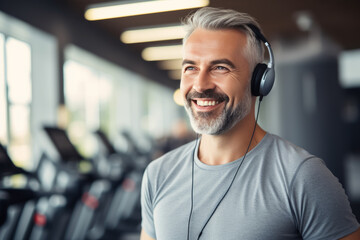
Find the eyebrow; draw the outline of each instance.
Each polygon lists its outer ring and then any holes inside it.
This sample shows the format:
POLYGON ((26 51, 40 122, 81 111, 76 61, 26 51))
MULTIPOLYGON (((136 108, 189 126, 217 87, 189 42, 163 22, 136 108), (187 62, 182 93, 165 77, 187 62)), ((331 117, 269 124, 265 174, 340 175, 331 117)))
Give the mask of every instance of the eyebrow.
MULTIPOLYGON (((235 66, 230 60, 226 59, 216 59, 218 60, 214 60, 210 62, 212 66, 213 65, 220 64, 225 64, 229 66, 234 69, 235 68, 236 68, 235 66)), ((182 63, 182 65, 189 64, 195 64, 195 61, 190 60, 186 59, 184 59, 182 63)))
POLYGON ((184 59, 182 63, 182 65, 189 64, 195 64, 195 62, 191 60, 184 59))
POLYGON ((230 60, 226 59, 217 59, 219 60, 215 60, 211 61, 212 66, 213 65, 220 64, 225 64, 229 66, 234 69, 236 68, 235 66, 230 60))

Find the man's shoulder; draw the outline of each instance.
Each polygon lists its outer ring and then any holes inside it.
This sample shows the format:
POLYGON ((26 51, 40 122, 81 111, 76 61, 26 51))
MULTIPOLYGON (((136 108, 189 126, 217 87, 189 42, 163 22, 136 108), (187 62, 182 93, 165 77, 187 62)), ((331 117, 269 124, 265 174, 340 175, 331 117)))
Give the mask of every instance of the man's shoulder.
POLYGON ((306 150, 300 146, 297 145, 277 135, 268 133, 267 136, 268 137, 267 146, 268 150, 271 151, 275 152, 281 156, 286 158, 291 157, 301 161, 302 160, 304 160, 309 157, 316 157, 310 153, 306 150))
POLYGON ((325 162, 318 157, 310 153, 302 147, 295 144, 279 136, 272 134, 267 134, 267 138, 263 148, 261 150, 265 163, 271 158, 271 164, 275 166, 277 170, 283 171, 289 173, 291 177, 304 163, 318 164, 325 166, 325 162))

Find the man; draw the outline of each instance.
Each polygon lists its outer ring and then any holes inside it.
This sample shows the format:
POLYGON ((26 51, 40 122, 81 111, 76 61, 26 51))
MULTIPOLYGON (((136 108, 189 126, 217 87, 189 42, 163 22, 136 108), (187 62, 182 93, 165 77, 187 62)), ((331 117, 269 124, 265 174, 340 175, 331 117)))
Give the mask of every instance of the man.
MULTIPOLYGON (((192 127, 201 137, 196 141, 183 146, 152 162, 144 174, 142 190, 142 214, 143 218, 141 240, 157 239, 162 240, 204 239, 209 240, 270 239, 360 239, 359 225, 351 211, 347 198, 339 182, 324 165, 323 161, 294 145, 256 126, 255 109, 256 95, 266 95, 251 85, 252 78, 263 58, 263 42, 267 41, 261 34, 257 23, 248 15, 234 11, 210 8, 203 8, 187 19, 188 33, 184 40, 183 61, 181 87, 186 109, 190 117, 192 127)), ((261 68, 260 75, 267 70, 261 68)))

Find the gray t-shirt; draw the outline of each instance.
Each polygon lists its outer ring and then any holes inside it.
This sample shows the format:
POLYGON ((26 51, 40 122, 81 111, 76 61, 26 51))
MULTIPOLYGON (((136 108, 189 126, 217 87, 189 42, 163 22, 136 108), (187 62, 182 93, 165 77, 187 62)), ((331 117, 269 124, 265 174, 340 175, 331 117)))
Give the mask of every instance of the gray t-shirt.
MULTIPOLYGON (((310 154, 304 150, 272 134, 267 134, 257 146, 248 153, 230 190, 203 231, 201 239, 209 240, 292 239, 337 239, 345 236, 355 231, 359 226, 351 210, 347 197, 341 185, 338 181, 326 167, 322 160, 310 154)), ((187 240, 188 222, 191 207, 192 163, 194 158, 194 182, 193 209, 190 227, 190 240, 196 239, 208 218, 228 187, 242 158, 223 165, 210 166, 203 163, 197 157, 197 146, 192 142, 171 152, 152 162, 148 167, 143 177, 141 201, 142 205, 142 227, 149 236, 158 240, 187 240)))

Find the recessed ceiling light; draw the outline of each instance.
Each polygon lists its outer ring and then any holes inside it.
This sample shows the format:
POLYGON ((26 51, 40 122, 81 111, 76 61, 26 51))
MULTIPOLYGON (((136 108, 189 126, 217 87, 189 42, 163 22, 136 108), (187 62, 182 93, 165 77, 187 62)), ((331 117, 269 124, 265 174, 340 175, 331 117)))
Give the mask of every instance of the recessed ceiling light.
POLYGON ((178 89, 174 91, 173 96, 174 102, 180 106, 184 106, 184 101, 182 96, 181 93, 180 89, 178 89))
POLYGON ((182 45, 168 45, 170 46, 165 46, 151 47, 145 48, 142 52, 142 56, 144 60, 149 61, 158 61, 172 59, 181 59, 182 57, 182 45))
POLYGON ((94 4, 89 5, 85 13, 85 18, 90 21, 131 16, 155 13, 172 11, 185 9, 198 8, 209 5, 209 0, 152 0, 150 1, 120 1, 108 3, 94 4))
POLYGON ((138 29, 127 30, 122 33, 120 38, 122 42, 129 44, 145 42, 161 41, 178 39, 182 39, 185 35, 185 30, 183 26, 179 25, 168 25, 166 26, 161 26, 148 28, 138 29))
POLYGON ((169 77, 174 80, 180 80, 181 78, 181 74, 182 74, 181 70, 172 70, 168 72, 169 77))
POLYGON ((180 59, 176 59, 174 60, 168 60, 160 61, 158 64, 161 69, 166 70, 178 70, 182 68, 182 61, 184 60, 180 59))

